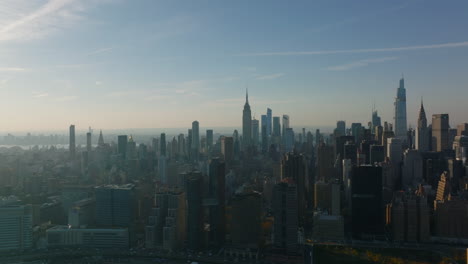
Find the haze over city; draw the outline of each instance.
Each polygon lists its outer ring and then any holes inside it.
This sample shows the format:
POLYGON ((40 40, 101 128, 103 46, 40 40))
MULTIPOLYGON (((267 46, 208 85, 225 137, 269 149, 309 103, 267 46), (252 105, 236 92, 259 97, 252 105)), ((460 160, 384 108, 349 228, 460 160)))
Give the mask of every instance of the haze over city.
POLYGON ((378 264, 382 263, 437 264, 468 263, 468 1, 402 0, 294 0, 240 0, 234 1, 184 0, 0 0, 0 263, 53 264, 157 263, 162 264, 378 264))
POLYGON ((253 115, 258 119, 270 106, 276 115, 289 114, 292 127, 333 127, 337 120, 351 120, 365 124, 368 120, 374 103, 383 120, 392 120, 394 99, 399 80, 403 73, 406 82, 409 126, 415 127, 420 99, 424 97, 427 114, 449 113, 452 127, 463 121, 468 108, 465 95, 468 84, 468 38, 466 34, 468 2, 461 1, 358 1, 299 1, 295 2, 273 1, 148 1, 94 0, 74 1, 66 0, 32 1, 5 0, 0 3, 0 131, 65 131, 71 122, 84 130, 88 127, 107 129, 148 128, 187 128, 195 119, 204 127, 240 127, 239 106, 243 104, 245 91, 248 86, 253 115))

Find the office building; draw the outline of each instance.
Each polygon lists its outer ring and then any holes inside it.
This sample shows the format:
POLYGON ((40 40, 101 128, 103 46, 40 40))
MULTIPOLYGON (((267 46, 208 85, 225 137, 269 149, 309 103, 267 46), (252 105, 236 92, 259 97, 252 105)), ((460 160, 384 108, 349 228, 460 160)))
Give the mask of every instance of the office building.
POLYGON ((382 188, 382 168, 375 166, 362 166, 358 167, 354 167, 352 174, 351 197, 352 201, 351 212, 352 233, 354 238, 363 239, 373 239, 382 235, 384 230, 383 221, 382 188))
POLYGON ((467 136, 461 135, 463 136, 456 136, 452 145, 455 152, 455 155, 456 159, 461 160, 463 160, 465 163, 468 156, 468 136, 467 136))
POLYGON ((165 156, 167 155, 166 150, 167 146, 166 139, 166 135, 165 133, 161 133, 160 136, 160 141, 159 139, 160 147, 160 156, 165 156))
POLYGON ((447 114, 434 114, 432 117, 432 149, 433 151, 437 151, 439 152, 451 149, 451 146, 449 146, 449 115, 447 114))
POLYGON ((281 161, 281 179, 283 180, 288 179, 295 183, 297 187, 297 205, 299 226, 303 226, 305 223, 305 219, 304 219, 306 207, 307 198, 309 193, 310 185, 309 187, 307 161, 305 157, 301 154, 297 154, 292 152, 284 155, 281 161))
POLYGON ((148 222, 145 228, 145 238, 146 236, 145 246, 148 248, 159 248, 163 247, 163 228, 165 224, 166 218, 168 214, 168 193, 164 191, 159 191, 155 194, 154 203, 154 207, 150 211, 148 218, 148 222))
POLYGON ((274 246, 284 250, 287 252, 297 250, 298 242, 298 216, 297 185, 289 181, 286 180, 279 183, 274 186, 273 195, 274 234, 274 246))
MULTIPOLYGON (((266 124, 267 128, 267 134, 268 136, 272 135, 272 110, 269 108, 267 108, 267 112, 266 116, 267 120, 266 124)), ((263 123, 262 124, 263 126, 263 123)))
POLYGON ((207 131, 206 129, 206 139, 207 153, 211 153, 211 152, 213 148, 213 131, 212 129, 208 129, 207 131))
POLYGON ((46 231, 46 239, 49 247, 74 247, 72 248, 80 247, 84 247, 93 249, 96 248, 123 249, 129 249, 129 233, 127 228, 107 228, 109 229, 101 228, 71 228, 68 226, 54 226, 46 231))
POLYGON ((397 95, 395 99, 394 108, 395 109, 394 116, 395 136, 403 140, 406 138, 407 128, 407 123, 406 100, 406 90, 404 86, 404 80, 402 77, 400 80, 400 85, 397 91, 397 95))
POLYGON ((273 118, 273 128, 272 135, 276 137, 281 137, 281 128, 280 117, 276 116, 274 117, 273 118))
POLYGON ((468 123, 462 123, 457 126, 457 136, 468 136, 468 123))
POLYGON ((118 137, 118 153, 121 159, 125 159, 126 157, 128 141, 128 139, 127 135, 121 135, 119 136, 118 137))
POLYGON ((221 140, 221 153, 223 156, 226 163, 231 163, 234 158, 234 142, 233 137, 222 137, 221 140))
POLYGON ((33 243, 32 238, 32 209, 30 205, 21 205, 20 201, 18 201, 16 197, 0 198, 0 251, 13 250, 26 250, 31 248, 33 243))
POLYGON ((128 184, 124 185, 107 185, 95 187, 96 211, 96 223, 98 226, 109 227, 129 227, 133 222, 135 214, 135 186, 132 184, 128 184))
POLYGON ((337 121, 336 133, 335 136, 345 136, 346 134, 346 121, 337 121))
POLYGON ((361 123, 352 123, 351 126, 351 134, 354 138, 354 142, 357 144, 360 144, 362 139, 363 139, 363 128, 361 123))
POLYGON ((71 207, 68 212, 68 225, 74 228, 78 228, 84 226, 93 225, 95 222, 95 214, 96 210, 95 208, 96 204, 95 200, 91 198, 87 198, 76 202, 71 207))
POLYGON ((404 154, 403 164, 402 171, 402 185, 404 189, 410 188, 414 189, 423 182, 423 160, 421 155, 418 150, 407 149, 404 154))
POLYGON ((287 128, 290 128, 290 119, 289 115, 283 115, 282 118, 282 134, 284 135, 287 128))
POLYGON ((429 213, 430 209, 427 203, 426 197, 413 195, 402 192, 396 193, 390 206, 387 210, 387 223, 390 224, 394 241, 418 242, 430 242, 430 217, 429 213))
POLYGON ((187 210, 187 248, 193 250, 199 250, 203 248, 203 223, 202 202, 203 198, 202 185, 202 176, 200 172, 191 172, 186 181, 186 188, 187 210))
POLYGON ((186 238, 186 205, 185 194, 182 192, 169 192, 167 195, 167 214, 162 232, 163 234, 163 249, 169 251, 173 251, 179 249, 181 249, 186 238))
POLYGON ((230 223, 231 230, 230 235, 233 246, 244 248, 258 248, 261 243, 262 237, 262 231, 261 227, 262 219, 262 198, 260 193, 251 191, 252 192, 243 192, 237 193, 232 197, 231 213, 232 217, 230 223))
POLYGON ((252 121, 252 145, 256 147, 258 147, 259 143, 259 135, 259 120, 258 120, 254 118, 252 121))
POLYGON ((224 162, 218 158, 213 158, 210 162, 209 167, 208 178, 208 200, 210 200, 208 208, 209 217, 209 244, 213 247, 219 247, 223 245, 225 240, 226 233, 225 228, 226 224, 225 215, 225 183, 226 167, 224 162))
POLYGON ((286 128, 284 132, 284 136, 283 138, 284 144, 284 148, 285 152, 288 152, 293 151, 295 142, 295 137, 294 132, 292 128, 286 128))
POLYGON ((262 124, 261 129, 261 152, 265 154, 266 153, 267 153, 269 146, 269 138, 267 132, 267 126, 262 124))
POLYGON ((372 129, 376 129, 374 128, 381 126, 381 118, 378 114, 378 111, 374 109, 373 108, 372 115, 372 129))

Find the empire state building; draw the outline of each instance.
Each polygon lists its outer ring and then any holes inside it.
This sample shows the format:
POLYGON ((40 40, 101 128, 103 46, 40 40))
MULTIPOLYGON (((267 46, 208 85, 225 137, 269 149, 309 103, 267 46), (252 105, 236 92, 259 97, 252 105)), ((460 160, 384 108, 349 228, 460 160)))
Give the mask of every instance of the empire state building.
POLYGON ((243 123, 242 130, 242 143, 243 149, 247 149, 251 144, 252 134, 252 122, 251 111, 250 106, 248 100, 248 91, 246 91, 246 100, 243 111, 242 125, 243 123))
POLYGON ((394 102, 395 109, 394 122, 395 132, 395 136, 403 140, 406 138, 407 128, 407 122, 406 99, 406 90, 404 86, 404 78, 400 79, 400 86, 397 91, 397 96, 395 99, 395 104, 394 102))

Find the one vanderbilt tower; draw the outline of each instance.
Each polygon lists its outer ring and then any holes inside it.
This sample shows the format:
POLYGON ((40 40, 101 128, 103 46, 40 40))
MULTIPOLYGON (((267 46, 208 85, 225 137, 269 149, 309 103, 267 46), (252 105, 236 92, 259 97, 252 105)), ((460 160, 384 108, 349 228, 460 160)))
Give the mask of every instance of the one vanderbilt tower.
POLYGON ((399 138, 404 140, 406 138, 407 128, 407 122, 406 99, 406 90, 404 86, 404 78, 400 78, 400 85, 397 91, 397 97, 395 98, 395 102, 394 104, 395 108, 394 123, 395 131, 395 136, 399 138))

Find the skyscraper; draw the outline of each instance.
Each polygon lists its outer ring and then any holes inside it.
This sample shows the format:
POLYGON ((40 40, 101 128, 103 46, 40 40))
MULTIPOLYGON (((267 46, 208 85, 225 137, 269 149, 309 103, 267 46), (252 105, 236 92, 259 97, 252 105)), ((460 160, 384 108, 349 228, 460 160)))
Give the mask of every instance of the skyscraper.
POLYGON ((91 153, 92 145, 92 136, 91 132, 88 132, 86 135, 87 139, 87 143, 86 146, 88 154, 90 151, 91 153))
POLYGON ((243 120, 242 147, 245 151, 251 144, 252 132, 252 119, 250 106, 248 100, 248 91, 246 91, 246 100, 243 111, 243 120))
POLYGON ((223 156, 226 163, 230 164, 234 157, 234 141, 233 137, 222 137, 221 140, 221 153, 223 156))
POLYGON ((118 153, 120 156, 120 158, 125 159, 126 157, 127 149, 128 139, 127 135, 119 135, 118 138, 118 153))
POLYGON ((128 184, 124 185, 108 185, 95 187, 96 207, 96 224, 99 226, 113 227, 114 226, 128 227, 133 223, 133 219, 135 215, 135 186, 132 184, 128 184))
POLYGON ((186 181, 186 187, 187 209, 187 249, 197 250, 202 247, 203 222, 202 207, 202 176, 200 172, 191 172, 186 181))
POLYGON ((213 131, 212 129, 208 129, 207 131, 206 129, 206 138, 207 146, 207 150, 209 153, 212 149, 213 145, 213 131))
POLYGON ((76 152, 75 134, 75 125, 70 125, 69 130, 69 144, 70 158, 73 159, 75 158, 76 152))
POLYGON ((280 117, 276 116, 274 117, 273 118, 273 128, 272 135, 275 137, 280 138, 281 136, 281 130, 280 117))
POLYGON ((427 126, 427 122, 426 115, 423 104, 423 102, 421 99, 421 104, 418 117, 416 133, 416 141, 415 145, 416 149, 422 152, 429 151, 430 147, 429 135, 427 126))
POLYGON ((432 117, 432 150, 434 151, 438 151, 438 152, 450 149, 449 142, 449 115, 447 114, 434 114, 432 117))
POLYGON ((400 85, 397 91, 397 96, 395 99, 394 107, 395 107, 394 123, 395 129, 395 136, 403 140, 406 138, 407 127, 407 123, 406 100, 406 90, 404 86, 404 78, 400 79, 400 85))
POLYGON ((200 145, 199 126, 199 122, 197 121, 193 121, 192 124, 192 142, 191 146, 192 150, 192 160, 194 161, 198 161, 198 157, 200 152, 200 145))
POLYGON ((255 119, 253 119, 252 122, 252 146, 253 144, 256 148, 258 146, 259 142, 259 120, 255 119))
POLYGON ((276 247, 284 249, 288 251, 295 250, 298 244, 298 208, 297 185, 289 181, 284 181, 274 185, 273 196, 273 211, 275 221, 274 222, 274 244, 276 247))
POLYGON ((346 121, 337 121, 336 133, 338 133, 334 136, 344 136, 346 133, 346 121))
POLYGON ((267 128, 267 134, 268 132, 268 124, 267 115, 261 115, 261 119, 260 122, 261 120, 260 128, 264 126, 267 128))
POLYGON ((218 158, 215 158, 210 161, 209 167, 208 194, 208 198, 213 201, 209 207, 209 218, 210 226, 209 239, 212 245, 219 247, 223 245, 225 238, 225 181, 226 167, 224 162, 218 158))
POLYGON ((33 233, 32 228, 33 221, 32 220, 32 210, 31 205, 20 205, 18 201, 15 198, 11 197, 10 198, 0 199, 0 251, 11 250, 23 250, 31 248, 33 244, 32 233, 33 233))
POLYGON ((272 133, 272 110, 269 108, 267 108, 267 116, 266 114, 267 120, 266 124, 267 126, 267 135, 271 135, 272 133))
POLYGON ((287 128, 290 128, 290 120, 289 115, 283 115, 282 120, 282 134, 284 135, 285 132, 287 128))
POLYGON ((352 198, 351 212, 352 218, 352 229, 353 237, 361 238, 370 237, 382 234, 384 230, 383 221, 382 198, 382 168, 377 166, 361 166, 359 167, 353 167, 352 174, 351 196, 352 198))
POLYGON ((297 186, 297 203, 298 212, 299 226, 303 226, 305 223, 305 216, 306 204, 309 192, 308 179, 307 181, 308 174, 307 161, 305 157, 301 154, 297 154, 292 152, 284 155, 281 161, 281 179, 285 179, 288 178, 294 181, 297 186))
POLYGON ((374 130, 375 127, 380 126, 381 126, 381 118, 378 114, 377 110, 373 109, 372 114, 372 129, 374 130))
POLYGON ((160 138, 160 155, 162 156, 166 156, 166 137, 165 133, 161 133, 160 138))

